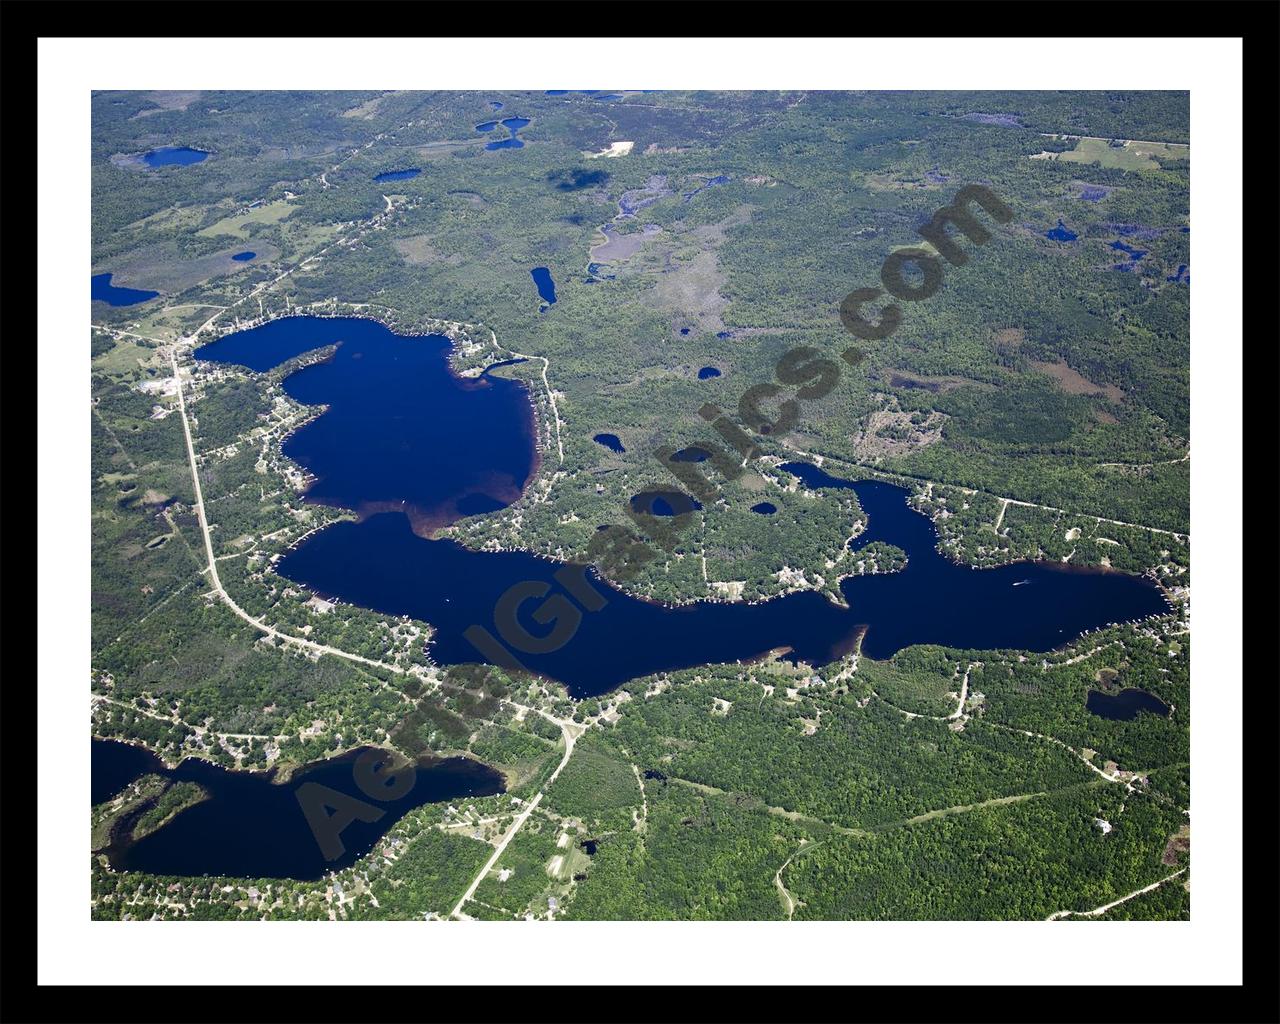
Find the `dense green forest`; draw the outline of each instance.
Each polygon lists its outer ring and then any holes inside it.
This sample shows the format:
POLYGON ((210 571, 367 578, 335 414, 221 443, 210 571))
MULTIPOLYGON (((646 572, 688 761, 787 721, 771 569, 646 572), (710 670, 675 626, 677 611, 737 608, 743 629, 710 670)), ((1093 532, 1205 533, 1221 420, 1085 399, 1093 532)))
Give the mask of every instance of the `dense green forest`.
MULTIPOLYGON (((411 756, 468 754, 501 770, 507 793, 473 802, 466 823, 435 804, 409 814, 366 859, 324 883, 120 876, 93 860, 94 917, 374 919, 447 916, 525 800, 544 796, 466 908, 482 918, 1033 918, 1097 908, 1187 866, 1190 794, 1189 97, 1171 92, 624 93, 619 96, 498 92, 95 92, 92 101, 92 272, 160 295, 136 306, 93 304, 91 341, 93 734, 141 743, 171 762, 193 755, 237 768, 294 767, 371 742, 411 756), (436 667, 428 654, 432 624, 321 599, 273 572, 275 559, 307 535, 352 514, 304 501, 305 476, 279 444, 321 410, 291 400, 280 382, 328 349, 261 374, 192 360, 184 339, 217 310, 225 309, 212 335, 298 310, 376 316, 403 332, 449 331, 458 372, 522 354, 495 374, 524 381, 536 413, 540 471, 511 507, 457 521, 438 535, 588 562, 630 592, 660 601, 759 600, 804 587, 836 597, 841 576, 902 569, 902 551, 880 543, 849 552, 868 520, 851 491, 806 491, 779 463, 817 458, 836 476, 893 480, 935 524, 944 555, 975 568, 1034 558, 1152 575, 1172 601, 1169 615, 1089 634, 1050 654, 909 647, 885 662, 852 655, 819 671, 783 660, 698 668, 632 681, 600 698, 573 702, 557 683, 483 666, 436 667), (1013 213, 1002 223, 977 210, 988 240, 953 236, 967 260, 942 259, 942 286, 925 300, 900 302, 901 324, 884 338, 854 339, 841 321, 841 303, 854 288, 880 288, 886 256, 921 243, 920 230, 969 183, 987 186, 1013 213), (740 473, 669 458, 678 449, 729 450, 713 419, 752 426, 741 400, 751 387, 781 385, 767 411, 798 393, 779 362, 800 347, 838 368, 828 391, 803 399, 791 429, 753 433, 740 473), (211 591, 169 353, 176 344, 218 577, 246 614, 362 661, 278 642, 234 613, 211 591), (628 515, 633 494, 678 486, 706 497, 678 528, 628 515), (1088 693, 1150 692, 1170 711, 1113 721, 1086 709, 1088 693), (490 100, 528 121, 519 149, 486 150, 490 100), (601 555, 602 527, 632 530, 651 556, 624 564, 601 555), (149 169, 140 155, 170 144, 208 151, 202 163, 149 169), (566 735, 540 710, 586 729, 558 776, 566 735), (558 301, 541 309, 530 268, 548 267, 558 301), (376 174, 410 167, 418 177, 377 183, 376 174)), ((1186 918, 1189 873, 1099 915, 1066 920, 1186 918)), ((174 786, 93 811, 96 831, 151 799, 135 826, 156 828, 200 794, 174 786)), ((874 320, 892 300, 881 293, 862 310, 874 320)))

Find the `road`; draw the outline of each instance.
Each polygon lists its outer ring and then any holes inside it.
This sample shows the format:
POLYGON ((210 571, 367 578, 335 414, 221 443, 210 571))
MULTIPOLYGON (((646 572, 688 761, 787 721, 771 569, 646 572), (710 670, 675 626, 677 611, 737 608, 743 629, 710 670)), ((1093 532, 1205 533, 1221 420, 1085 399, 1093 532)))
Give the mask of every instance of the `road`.
POLYGON ((469 919, 461 914, 462 908, 473 896, 477 888, 495 865, 510 842, 521 828, 570 759, 577 739, 585 732, 585 727, 578 726, 567 720, 560 720, 542 712, 543 717, 560 725, 565 743, 565 752, 561 761, 543 787, 518 815, 489 858, 449 914, 449 918, 469 919))
POLYGON ((797 902, 786 887, 782 879, 782 874, 794 859, 796 857, 821 845, 823 841, 811 842, 802 839, 799 848, 784 861, 775 874, 774 883, 782 899, 787 920, 792 920, 797 902))
MULTIPOLYGON (((865 471, 870 470, 880 476, 952 488, 966 492, 986 494, 1003 503, 994 527, 998 531, 1008 505, 1044 510, 1107 524, 1132 528, 1172 537, 1184 543, 1190 543, 1190 535, 1162 528, 1112 519, 1047 505, 1024 501, 976 489, 912 474, 887 470, 875 465, 832 455, 823 455, 788 445, 791 451, 821 467, 824 462, 833 462, 865 471)), ((1189 461, 1190 453, 1182 459, 1174 460, 1174 463, 1189 461)))
POLYGON ((1062 919, 1069 916, 1098 916, 1123 903, 1138 896, 1154 890, 1160 886, 1185 873, 1188 869, 1184 868, 1145 887, 1128 894, 1112 902, 1089 911, 1078 912, 1074 911, 1059 911, 1049 916, 1046 920, 1051 921, 1062 919))
POLYGON ((963 678, 962 685, 956 710, 947 716, 948 720, 955 720, 959 719, 963 712, 968 695, 968 690, 970 673, 973 667, 981 665, 981 663, 970 663, 966 668, 963 678))
POLYGON ((212 590, 237 616, 272 638, 320 654, 330 654, 370 666, 401 673, 405 670, 399 666, 365 657, 282 632, 251 615, 238 605, 225 590, 220 580, 211 540, 211 535, 205 511, 199 473, 185 401, 184 389, 176 355, 176 345, 168 350, 173 373, 177 383, 177 393, 195 499, 195 507, 200 525, 212 590))
MULTIPOLYGON (((1161 142, 1150 140, 1116 139, 1115 141, 1140 145, 1154 145, 1184 148, 1189 148, 1189 143, 1161 142)), ((1101 141, 1108 142, 1112 140, 1107 138, 1055 133, 1040 133, 1041 137, 1055 139, 1059 138, 1066 139, 1101 141)))

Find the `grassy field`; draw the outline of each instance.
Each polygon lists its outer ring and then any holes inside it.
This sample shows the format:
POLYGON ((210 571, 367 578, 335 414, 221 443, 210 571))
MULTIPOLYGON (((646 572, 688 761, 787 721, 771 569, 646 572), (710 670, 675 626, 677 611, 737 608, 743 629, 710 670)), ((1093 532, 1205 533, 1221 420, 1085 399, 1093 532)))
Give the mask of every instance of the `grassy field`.
POLYGON ((258 224, 274 225, 282 221, 295 211, 295 206, 288 201, 281 199, 243 213, 239 213, 226 217, 199 231, 197 235, 203 237, 211 237, 221 235, 232 235, 239 238, 249 238, 249 225, 258 224))
POLYGON ((1179 160, 1189 158, 1190 147, 1163 143, 1127 141, 1121 146, 1112 146, 1107 140, 1091 138, 1081 138, 1075 149, 1058 155, 1057 159, 1068 163, 1097 164, 1107 169, 1146 171, 1160 169, 1159 160, 1179 160))

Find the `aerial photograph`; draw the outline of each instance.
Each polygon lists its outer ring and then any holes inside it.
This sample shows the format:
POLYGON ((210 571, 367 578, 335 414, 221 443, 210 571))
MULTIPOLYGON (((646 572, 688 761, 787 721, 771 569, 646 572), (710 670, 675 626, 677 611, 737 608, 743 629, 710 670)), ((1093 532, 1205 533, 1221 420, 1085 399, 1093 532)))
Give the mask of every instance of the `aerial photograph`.
MULTIPOLYGON (((89 901, 90 921, 1026 921, 1191 922, 1190 92, 543 90, 521 91, 94 91, 91 96, 91 567, 89 901)), ((82 372, 69 343, 63 371, 82 372)))

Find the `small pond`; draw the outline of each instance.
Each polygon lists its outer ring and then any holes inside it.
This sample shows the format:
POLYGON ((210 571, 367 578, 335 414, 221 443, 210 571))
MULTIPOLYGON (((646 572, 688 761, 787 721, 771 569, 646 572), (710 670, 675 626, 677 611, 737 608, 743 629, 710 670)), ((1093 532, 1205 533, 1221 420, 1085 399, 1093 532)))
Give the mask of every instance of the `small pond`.
POLYGON ((149 167, 155 168, 166 166, 187 166, 204 161, 211 153, 188 147, 163 147, 146 152, 142 156, 143 162, 149 167))
POLYGON ((1078 238, 1078 234, 1065 227, 1065 225, 1060 217, 1056 227, 1045 232, 1045 237, 1055 241, 1068 242, 1074 241, 1078 238))
POLYGON ((1136 688, 1127 688, 1113 694, 1091 689, 1087 693, 1086 708, 1094 714, 1110 720, 1131 721, 1138 717, 1140 712, 1146 712, 1166 717, 1170 714, 1170 708, 1163 701, 1146 691, 1136 688))
POLYGON ((397 181, 415 178, 421 174, 421 168, 407 168, 383 172, 375 176, 373 180, 377 182, 397 181))
POLYGON ((539 296, 549 305, 557 302, 555 286, 549 268, 543 267, 537 267, 529 271, 536 285, 539 296))

